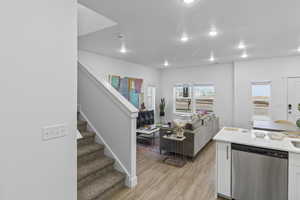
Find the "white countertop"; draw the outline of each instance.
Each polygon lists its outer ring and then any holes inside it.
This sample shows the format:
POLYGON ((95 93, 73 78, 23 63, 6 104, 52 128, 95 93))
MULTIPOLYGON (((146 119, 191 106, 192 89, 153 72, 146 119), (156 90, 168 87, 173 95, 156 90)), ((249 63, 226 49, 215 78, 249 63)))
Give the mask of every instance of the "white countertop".
POLYGON ((292 131, 290 132, 296 131, 300 131, 300 129, 295 125, 284 124, 276 123, 273 121, 261 121, 255 120, 253 123, 253 128, 258 130, 275 131, 292 131))
POLYGON ((295 148, 291 143, 291 141, 299 141, 300 143, 300 139, 293 139, 286 137, 282 140, 274 140, 270 139, 267 135, 265 138, 258 138, 255 136, 255 132, 263 132, 267 134, 269 133, 273 133, 273 132, 254 130, 249 130, 245 129, 237 128, 224 127, 213 139, 216 141, 226 142, 240 144, 259 147, 285 151, 297 153, 300 153, 300 149, 299 148, 295 148))

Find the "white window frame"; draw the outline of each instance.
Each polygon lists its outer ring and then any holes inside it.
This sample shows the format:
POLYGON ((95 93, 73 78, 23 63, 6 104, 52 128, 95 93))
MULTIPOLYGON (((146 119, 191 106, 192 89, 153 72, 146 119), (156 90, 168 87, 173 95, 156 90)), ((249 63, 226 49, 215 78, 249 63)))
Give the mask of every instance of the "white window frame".
POLYGON ((256 120, 266 121, 271 120, 272 112, 271 107, 272 109, 272 81, 268 81, 269 80, 265 81, 252 81, 251 84, 251 109, 252 119, 253 121, 256 120), (269 105, 268 108, 268 114, 267 116, 263 116, 255 115, 255 107, 253 101, 253 86, 256 85, 270 85, 270 96, 268 100, 269 105))
POLYGON ((208 83, 204 84, 194 84, 193 87, 193 93, 194 99, 193 97, 194 104, 193 113, 196 113, 196 99, 198 99, 194 94, 195 87, 203 87, 207 86, 212 87, 214 88, 214 92, 215 94, 213 100, 213 106, 212 110, 213 114, 215 111, 216 95, 216 88, 214 84, 212 83, 208 83))
POLYGON ((191 84, 186 83, 182 84, 175 84, 173 88, 173 113, 176 115, 186 116, 190 116, 196 113, 196 99, 194 95, 194 88, 198 86, 213 86, 215 91, 215 95, 213 103, 213 112, 215 112, 216 94, 216 89, 215 84, 211 83, 203 83, 191 84), (176 92, 176 87, 183 87, 184 85, 188 85, 190 89, 190 97, 188 98, 191 98, 191 113, 184 112, 180 112, 176 111, 176 97, 177 99, 176 92))
POLYGON ((156 111, 156 95, 157 87, 153 85, 148 85, 147 88, 146 94, 147 104, 147 108, 148 110, 152 110, 156 111), (150 107, 149 103, 149 99, 151 99, 151 104, 152 104, 150 107), (151 89, 151 95, 149 95, 149 89, 151 89), (153 94, 154 92, 154 96, 153 94))
MULTIPOLYGON (((193 114, 193 86, 192 84, 175 84, 173 88, 173 113, 177 115, 185 116, 189 116, 193 114), (176 98, 177 100, 176 91, 176 87, 182 87, 186 85, 189 86, 190 90, 190 97, 185 97, 187 99, 191 98, 191 111, 190 113, 186 112, 180 112, 176 111, 176 98)), ((183 97, 182 97, 183 100, 185 98, 183 97)))

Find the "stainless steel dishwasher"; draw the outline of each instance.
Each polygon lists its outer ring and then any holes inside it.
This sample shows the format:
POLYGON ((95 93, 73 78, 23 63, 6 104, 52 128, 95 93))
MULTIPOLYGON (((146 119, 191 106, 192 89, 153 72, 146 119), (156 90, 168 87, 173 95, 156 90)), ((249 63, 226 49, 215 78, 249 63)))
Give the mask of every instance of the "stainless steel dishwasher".
POLYGON ((232 144, 232 198, 235 200, 288 200, 288 152, 274 150, 255 147, 243 145, 236 144, 232 144))

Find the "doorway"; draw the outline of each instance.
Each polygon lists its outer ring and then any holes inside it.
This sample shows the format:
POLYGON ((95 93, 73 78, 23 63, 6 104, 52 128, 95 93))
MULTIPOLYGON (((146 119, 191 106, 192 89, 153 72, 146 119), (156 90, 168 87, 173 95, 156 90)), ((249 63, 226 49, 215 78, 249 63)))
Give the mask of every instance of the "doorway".
POLYGON ((299 118, 300 120, 300 77, 295 77, 293 78, 288 78, 288 100, 287 98, 288 104, 288 120, 292 122, 296 122, 299 118))

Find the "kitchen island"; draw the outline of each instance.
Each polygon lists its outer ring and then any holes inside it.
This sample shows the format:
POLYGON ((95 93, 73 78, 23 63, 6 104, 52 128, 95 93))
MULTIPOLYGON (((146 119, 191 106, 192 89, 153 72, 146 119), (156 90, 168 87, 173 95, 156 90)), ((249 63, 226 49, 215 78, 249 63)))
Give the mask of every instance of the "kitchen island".
MULTIPOLYGON (((271 197, 272 199, 289 200, 300 200, 300 139, 292 139, 280 133, 263 131, 224 127, 214 138, 217 144, 216 157, 217 160, 216 165, 217 178, 216 176, 216 195, 230 199, 234 198, 240 200, 235 196, 243 196, 244 200, 247 195, 250 196, 256 193, 257 199, 261 199, 264 194, 268 199, 273 191, 284 196, 278 197, 271 197), (275 186, 269 186, 264 193, 259 196, 264 190, 260 190, 260 184, 270 185, 271 183, 275 186), (240 176, 239 172, 242 172, 249 176, 240 176), (257 159, 252 161, 253 155, 255 155, 257 159), (269 163, 269 165, 263 165, 259 163, 269 163), (249 153, 249 152, 260 152, 257 154, 249 153), (249 189, 243 183, 248 183, 249 189), (257 176, 259 180, 255 180, 255 175, 257 176), (250 151, 247 152, 243 149, 247 149, 250 151), (237 151, 236 149, 241 149, 241 151, 237 151), (252 175, 246 174, 252 172, 252 175), (260 173, 262 176, 258 177, 260 173), (279 189, 283 191, 278 192, 279 189), (244 192, 242 195, 240 191, 244 192)), ((254 200, 254 196, 250 197, 254 200)))

